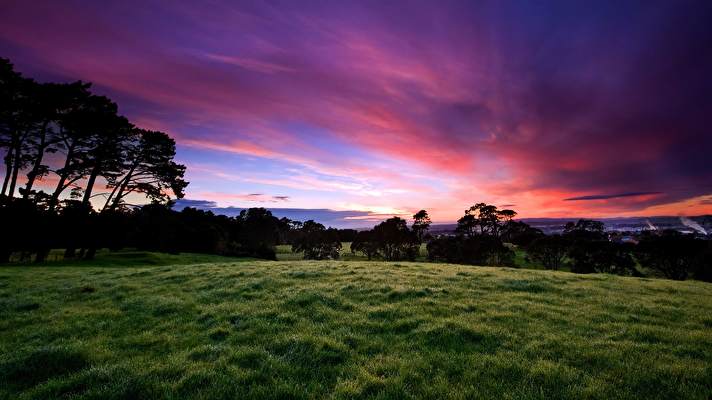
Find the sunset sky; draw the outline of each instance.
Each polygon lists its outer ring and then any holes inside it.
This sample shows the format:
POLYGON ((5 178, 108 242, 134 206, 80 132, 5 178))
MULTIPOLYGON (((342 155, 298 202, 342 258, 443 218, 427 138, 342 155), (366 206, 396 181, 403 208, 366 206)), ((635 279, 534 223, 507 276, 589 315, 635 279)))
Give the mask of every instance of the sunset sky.
POLYGON ((612 2, 422 1, 394 2, 287 1, 283 2, 191 1, 3 1, 0 7, 0 57, 8 57, 22 74, 44 81, 91 81, 96 93, 107 95, 119 104, 120 111, 139 127, 163 130, 178 140, 179 161, 188 165, 186 205, 289 208, 295 217, 323 214, 355 224, 426 208, 436 222, 454 222, 470 204, 482 201, 517 210, 522 217, 689 215, 712 213, 712 1, 612 2))

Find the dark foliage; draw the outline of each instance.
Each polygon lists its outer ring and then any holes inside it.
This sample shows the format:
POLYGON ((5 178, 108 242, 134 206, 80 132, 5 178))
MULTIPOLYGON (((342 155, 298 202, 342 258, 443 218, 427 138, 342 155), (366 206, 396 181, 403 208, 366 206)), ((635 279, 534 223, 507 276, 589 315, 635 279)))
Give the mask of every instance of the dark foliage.
POLYGON ((408 228, 406 221, 398 217, 393 217, 377 225, 370 231, 359 232, 356 237, 351 246, 352 253, 360 252, 366 255, 370 259, 377 257, 382 258, 388 261, 409 260, 413 260, 417 257, 419 250, 420 242, 416 233, 408 228))
POLYGON ((342 245, 337 230, 332 228, 326 229, 323 225, 312 220, 304 222, 295 239, 292 244, 292 252, 303 252, 305 259, 319 260, 330 259, 338 259, 342 245))
POLYGON ((503 242, 515 244, 519 246, 527 246, 535 240, 544 237, 544 234, 540 229, 534 228, 523 222, 517 221, 507 221, 502 226, 500 230, 500 237, 503 242))
POLYGON ((543 236, 534 240, 528 245, 527 250, 529 257, 541 263, 545 268, 553 270, 560 270, 564 265, 565 260, 568 253, 570 243, 567 239, 559 235, 552 235, 550 236, 543 236))
POLYGON ((356 235, 351 244, 351 252, 355 254, 359 252, 365 255, 369 261, 379 256, 379 245, 375 238, 373 231, 369 230, 367 231, 359 231, 356 235))
POLYGON ((640 263, 670 279, 683 280, 692 275, 701 279, 709 280, 710 258, 710 242, 699 239, 691 235, 686 235, 670 229, 658 234, 647 234, 641 240, 636 249, 636 257, 640 263))
POLYGON ((413 220, 412 229, 418 240, 421 244, 428 231, 431 224, 431 220, 426 210, 421 210, 413 215, 413 220))
POLYGON ((429 260, 463 264, 478 265, 489 265, 510 266, 514 266, 514 252, 502 243, 499 238, 489 235, 478 235, 470 237, 459 235, 461 236, 444 236, 433 239, 427 244, 428 256, 429 260))
POLYGON ((563 238, 568 241, 569 247, 567 255, 571 262, 570 268, 572 272, 581 273, 611 273, 621 275, 628 275, 639 276, 640 274, 635 267, 635 262, 632 256, 633 248, 627 244, 615 243, 608 240, 603 222, 593 220, 580 219, 575 223, 569 222, 564 226, 563 238))
POLYGON ((631 256, 633 249, 628 245, 604 241, 576 241, 571 244, 568 255, 571 260, 571 271, 578 273, 609 273, 621 275, 628 275, 639 276, 640 274, 635 267, 635 262, 631 256))

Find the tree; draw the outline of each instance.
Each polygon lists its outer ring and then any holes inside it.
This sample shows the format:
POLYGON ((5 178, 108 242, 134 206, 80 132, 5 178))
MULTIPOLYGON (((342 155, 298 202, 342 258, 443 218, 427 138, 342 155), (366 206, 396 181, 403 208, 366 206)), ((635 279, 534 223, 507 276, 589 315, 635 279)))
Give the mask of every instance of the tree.
POLYGON ((697 263, 708 245, 706 241, 696 238, 692 235, 686 235, 674 230, 665 230, 659 233, 649 233, 644 235, 636 247, 635 255, 642 266, 649 268, 661 274, 668 279, 683 280, 687 278, 698 269, 697 263))
POLYGON ((333 229, 326 229, 323 225, 312 220, 304 222, 292 246, 292 252, 303 252, 303 258, 315 260, 334 259, 338 259, 342 245, 339 239, 337 230, 333 229))
POLYGON ((457 221, 456 233, 460 235, 464 235, 468 237, 473 237, 478 233, 477 230, 478 223, 475 216, 472 214, 470 214, 467 209, 465 215, 457 221))
POLYGON ((366 231, 359 231, 356 235, 352 242, 350 247, 353 254, 360 252, 364 254, 370 262, 374 258, 379 256, 379 245, 374 238, 373 231, 370 230, 366 231))
POLYGON ((32 164, 31 168, 27 175, 27 181, 25 187, 21 191, 25 199, 32 195, 32 190, 35 182, 50 172, 50 166, 45 164, 44 156, 48 153, 56 153, 59 149, 63 138, 59 133, 61 129, 60 122, 65 114, 71 110, 75 105, 74 101, 77 93, 81 91, 84 84, 80 82, 69 84, 58 84, 48 83, 37 85, 35 107, 36 117, 39 122, 34 133, 30 138, 31 148, 32 153, 30 157, 32 164))
POLYGON ((102 96, 90 96, 88 100, 89 111, 79 127, 89 139, 90 149, 85 153, 82 161, 88 174, 83 196, 82 203, 88 206, 93 196, 93 191, 97 178, 102 177, 108 180, 114 179, 125 171, 127 154, 133 130, 133 126, 129 123, 127 119, 117 114, 117 105, 107 98, 102 96))
POLYGON ((476 235, 471 237, 463 236, 441 236, 430 241, 427 246, 429 260, 472 265, 491 265, 514 266, 514 252, 502 243, 500 239, 491 235, 476 235))
POLYGON ((48 208, 51 212, 57 207, 61 195, 67 188, 72 188, 72 197, 79 197, 83 190, 75 184, 87 176, 88 166, 85 161, 92 146, 91 132, 83 128, 85 120, 92 111, 88 105, 91 95, 89 91, 90 85, 78 81, 68 88, 66 109, 58 115, 56 136, 57 138, 57 150, 64 155, 64 161, 55 169, 50 171, 58 175, 57 183, 48 201, 48 208))
POLYGON ((412 230, 417 237, 419 242, 422 243, 424 236, 427 232, 431 223, 430 218, 426 210, 421 210, 413 215, 413 219, 412 230))
POLYGON ((505 223, 510 222, 512 222, 517 213, 516 211, 509 209, 503 209, 505 210, 501 210, 497 211, 498 219, 504 221, 505 223))
POLYGON ((418 255, 419 245, 420 245, 416 236, 408 227, 406 221, 398 217, 393 217, 375 226, 373 230, 373 240, 377 243, 379 253, 386 261, 413 260, 418 255))
POLYGON ((536 261, 540 262, 546 269, 554 270, 558 270, 562 268, 568 252, 568 248, 570 244, 567 239, 559 235, 552 235, 550 236, 543 236, 533 240, 527 248, 527 252, 530 257, 536 261))
POLYGON ((579 219, 576 223, 568 222, 565 224, 563 234, 569 238, 575 240, 607 240, 605 233, 605 226, 603 222, 586 219, 579 219))
POLYGON ((187 184, 183 179, 186 167, 173 161, 175 154, 175 141, 166 134, 162 132, 139 129, 134 129, 132 140, 126 144, 125 166, 123 175, 110 174, 107 178, 107 188, 113 189, 107 197, 103 210, 113 211, 122 204, 124 198, 132 193, 140 193, 152 201, 159 202, 165 202, 170 199, 169 191, 174 194, 176 198, 183 198, 183 191, 187 184))
POLYGON ((34 94, 37 83, 30 79, 22 77, 19 73, 15 72, 12 65, 8 60, 0 58, 0 147, 5 149, 4 159, 6 170, 1 193, 13 198, 19 172, 29 164, 28 149, 29 145, 28 140, 36 124, 34 117, 34 94))
POLYGON ((478 235, 488 235, 499 236, 500 222, 501 219, 511 220, 517 213, 511 210, 498 210, 496 206, 483 203, 478 203, 465 210, 465 215, 458 220, 458 225, 456 229, 456 233, 471 237, 478 235))
POLYGON ((585 241, 580 240, 570 244, 568 254, 568 256, 571 260, 571 272, 580 273, 611 273, 621 275, 627 275, 640 276, 640 274, 635 268, 635 262, 631 256, 632 250, 628 245, 599 240, 585 241))
POLYGON ((540 230, 529 225, 523 222, 510 220, 503 224, 500 230, 500 237, 503 242, 515 244, 519 246, 527 246, 535 240, 544 236, 544 233, 540 230))
POLYGON ((243 253, 267 259, 276 259, 274 247, 279 238, 279 219, 273 216, 271 212, 264 208, 251 208, 246 210, 242 210, 236 220, 238 224, 237 242, 241 245, 243 253))

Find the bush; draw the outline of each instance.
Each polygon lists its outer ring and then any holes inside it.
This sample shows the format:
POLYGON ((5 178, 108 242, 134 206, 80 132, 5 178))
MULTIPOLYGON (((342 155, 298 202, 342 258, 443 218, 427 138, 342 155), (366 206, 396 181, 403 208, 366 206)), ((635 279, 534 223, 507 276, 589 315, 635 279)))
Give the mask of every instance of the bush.
POLYGON ((639 272, 635 268, 635 262, 631 255, 633 249, 627 245, 603 241, 577 241, 572 243, 568 255, 572 259, 571 271, 578 273, 609 273, 621 275, 627 275, 640 276, 639 272))
POLYGON ((442 261, 450 263, 454 263, 476 265, 487 265, 510 266, 514 266, 514 252, 503 244, 501 240, 493 236, 485 235, 476 235, 471 237, 457 236, 451 237, 445 236, 433 239, 427 244, 428 258, 431 261, 442 261))
POLYGON ((709 267, 703 264, 709 261, 710 257, 705 255, 709 249, 709 242, 696 238, 692 235, 685 235, 673 230, 666 230, 659 234, 648 234, 643 237, 636 248, 636 256, 641 264, 661 274, 667 278, 677 280, 684 280, 693 274, 704 279, 709 279, 709 267))
POLYGON ((305 222, 294 240, 292 247, 292 252, 303 252, 305 259, 319 260, 330 259, 338 259, 341 248, 342 246, 337 229, 325 229, 324 225, 317 223, 311 220, 305 222))
POLYGON ((530 257, 536 261, 540 262, 546 269, 554 270, 558 270, 564 266, 565 261, 569 248, 569 241, 559 235, 552 235, 538 238, 531 242, 531 243, 527 248, 527 252, 530 257))

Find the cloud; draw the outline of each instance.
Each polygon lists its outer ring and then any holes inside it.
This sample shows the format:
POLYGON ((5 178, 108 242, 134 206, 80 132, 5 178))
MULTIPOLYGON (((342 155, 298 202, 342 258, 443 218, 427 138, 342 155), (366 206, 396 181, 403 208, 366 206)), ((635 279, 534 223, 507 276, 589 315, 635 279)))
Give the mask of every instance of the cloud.
MULTIPOLYGON (((390 3, 245 4, 215 0, 208 9, 189 3, 162 7, 163 18, 156 20, 149 7, 139 7, 137 1, 126 1, 110 9, 98 3, 70 4, 39 2, 9 4, 0 16, 0 48, 23 72, 41 79, 92 80, 97 91, 111 95, 129 117, 169 131, 182 149, 230 153, 235 158, 255 158, 256 171, 275 171, 288 162, 304 173, 285 178, 285 172, 241 174, 225 169, 222 173, 242 176, 237 190, 248 192, 255 185, 265 184, 299 191, 304 201, 319 201, 326 193, 333 202, 354 203, 366 196, 395 208, 437 206, 433 217, 454 218, 469 203, 480 201, 516 203, 521 215, 608 215, 637 213, 649 210, 710 211, 709 203, 688 201, 712 193, 709 126, 712 59, 708 51, 712 30, 712 2, 603 3, 592 9, 565 2, 547 4, 423 2, 404 9, 390 3), (184 27, 175 35, 176 20, 184 27)), ((188 190, 191 196, 227 190, 220 187, 195 189, 197 181, 188 190)), ((188 171, 199 161, 187 157, 188 171)))
MULTIPOLYGON (((394 215, 387 214, 380 214, 370 211, 348 210, 317 209, 295 208, 277 208, 267 207, 274 215, 279 218, 285 217, 294 220, 304 221, 309 220, 314 220, 328 226, 343 228, 362 228, 371 227, 377 223, 394 215)), ((215 202, 206 200, 182 199, 175 202, 174 209, 178 211, 188 207, 211 211, 216 214, 231 216, 236 216, 246 208, 236 207, 220 207, 215 202)))
POLYGON ((234 202, 249 202, 266 203, 287 202, 290 200, 290 196, 280 195, 269 195, 261 193, 254 193, 240 194, 216 192, 201 192, 200 195, 212 199, 211 201, 234 202))
POLYGON ((619 198, 632 197, 648 196, 664 194, 661 192, 628 192, 630 193, 608 194, 588 195, 584 196, 572 197, 564 199, 566 201, 571 201, 594 200, 602 200, 619 198))
POLYGON ((198 208, 198 209, 213 208, 217 207, 217 203, 213 201, 207 200, 183 199, 179 199, 175 201, 174 208, 180 210, 187 207, 198 208))

